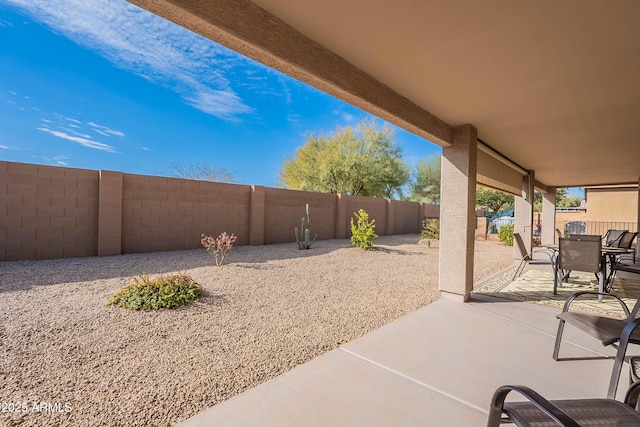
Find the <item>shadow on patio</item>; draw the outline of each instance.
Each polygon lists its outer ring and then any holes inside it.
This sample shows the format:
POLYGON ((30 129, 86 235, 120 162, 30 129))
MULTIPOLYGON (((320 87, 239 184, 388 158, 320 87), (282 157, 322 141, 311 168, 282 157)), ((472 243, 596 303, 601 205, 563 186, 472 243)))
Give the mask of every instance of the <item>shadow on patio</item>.
MULTIPOLYGON (((215 425, 291 425, 322 426, 326 425, 481 426, 486 425, 489 401, 495 388, 504 384, 525 384, 551 399, 605 397, 613 363, 614 351, 574 328, 566 328, 562 356, 581 360, 553 361, 552 353, 560 308, 484 297, 488 300, 464 304, 442 299, 393 322, 359 339, 355 340, 214 407, 180 424, 187 427, 215 425)), ((528 272, 518 283, 528 283, 536 273, 544 277, 544 271, 528 272)), ((627 387, 626 374, 622 375, 618 399, 627 387)), ((633 345, 627 354, 637 354, 639 349, 633 345)))

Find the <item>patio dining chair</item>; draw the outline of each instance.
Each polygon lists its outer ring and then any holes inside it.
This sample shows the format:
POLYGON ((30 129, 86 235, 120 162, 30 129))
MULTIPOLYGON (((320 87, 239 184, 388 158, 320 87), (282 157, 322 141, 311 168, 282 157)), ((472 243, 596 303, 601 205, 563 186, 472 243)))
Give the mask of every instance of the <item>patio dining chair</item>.
POLYGON ((514 242, 518 247, 521 257, 520 263, 516 270, 512 279, 513 281, 523 272, 525 265, 529 264, 532 265, 552 265, 552 268, 555 264, 555 253, 552 249, 543 248, 532 251, 528 251, 520 234, 518 233, 514 233, 514 242), (549 261, 537 259, 534 258, 534 253, 543 253, 549 257, 549 261))
POLYGON ((618 384, 628 345, 633 344, 640 344, 640 330, 636 329, 640 326, 640 321, 637 317, 640 310, 640 296, 636 301, 631 311, 622 299, 613 294, 586 291, 582 291, 573 294, 566 299, 562 312, 557 316, 559 323, 553 353, 553 359, 559 361, 559 354, 565 323, 568 323, 598 340, 605 346, 611 345, 618 348, 610 381, 607 397, 614 398, 616 393, 618 384), (600 296, 612 298, 619 303, 621 308, 625 315, 625 319, 620 319, 577 311, 570 311, 573 303, 585 296, 600 296))
POLYGON ((557 239, 564 237, 561 231, 557 228, 555 230, 556 236, 559 238, 557 239))
POLYGON ((618 247, 619 241, 628 230, 621 230, 609 229, 603 238, 603 244, 606 246, 612 247, 610 246, 618 247))
POLYGON ((635 273, 640 273, 640 263, 637 262, 640 261, 640 244, 637 244, 633 253, 629 253, 618 256, 616 260, 615 271, 625 271, 635 273))
POLYGON ((571 399, 567 400, 548 400, 530 388, 525 386, 509 385, 501 386, 494 392, 489 410, 487 427, 497 427, 505 423, 512 423, 518 426, 527 426, 548 427, 557 426, 576 427, 589 425, 606 426, 640 426, 640 414, 635 410, 640 392, 640 382, 631 385, 626 394, 623 402, 608 398, 571 399), (507 395, 512 391, 516 391, 525 397, 528 401, 520 402, 505 402, 507 395))
POLYGON ((640 244, 636 244, 635 250, 631 253, 627 253, 615 256, 612 261, 612 275, 611 283, 613 280, 617 275, 618 271, 635 274, 640 274, 640 252, 640 244))
POLYGON ((554 267, 554 283, 553 294, 557 296, 557 289, 563 281, 567 280, 571 271, 575 271, 590 272, 596 274, 596 279, 600 270, 601 248, 601 236, 597 235, 573 235, 572 237, 562 238, 559 239, 559 245, 554 267))
MULTIPOLYGON (((607 261, 611 269, 611 273, 607 283, 608 286, 607 290, 608 292, 613 285, 613 281, 618 271, 624 271, 632 273, 640 273, 640 265, 635 265, 638 251, 638 246, 635 251, 631 253, 609 253, 607 261)), ((623 249, 631 249, 632 245, 638 234, 637 232, 625 232, 620 238, 617 243, 617 247, 623 249)))
POLYGON ((617 247, 626 249, 630 249, 632 247, 633 243, 636 238, 638 234, 638 232, 632 232, 626 231, 618 240, 618 242, 617 247))

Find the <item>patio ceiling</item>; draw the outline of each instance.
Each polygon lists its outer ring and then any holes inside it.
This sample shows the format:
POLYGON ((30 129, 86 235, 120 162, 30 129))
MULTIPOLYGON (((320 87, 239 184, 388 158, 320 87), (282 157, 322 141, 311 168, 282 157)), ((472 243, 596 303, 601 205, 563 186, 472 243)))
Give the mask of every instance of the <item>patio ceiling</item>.
POLYGON ((537 181, 548 186, 582 186, 639 182, 640 174, 640 17, 640 2, 633 0, 574 0, 529 2, 506 0, 425 0, 322 0, 132 0, 136 4, 369 111, 443 146, 449 144, 452 127, 468 123, 477 127, 479 139, 526 170, 534 170, 537 181))

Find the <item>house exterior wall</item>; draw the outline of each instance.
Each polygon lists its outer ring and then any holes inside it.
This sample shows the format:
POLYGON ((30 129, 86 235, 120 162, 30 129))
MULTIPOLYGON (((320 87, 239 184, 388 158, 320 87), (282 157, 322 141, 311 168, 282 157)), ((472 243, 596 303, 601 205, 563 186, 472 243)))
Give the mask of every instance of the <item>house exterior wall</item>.
POLYGON ((638 188, 602 189, 592 189, 588 188, 585 190, 587 201, 587 221, 620 222, 636 222, 638 219, 638 188))

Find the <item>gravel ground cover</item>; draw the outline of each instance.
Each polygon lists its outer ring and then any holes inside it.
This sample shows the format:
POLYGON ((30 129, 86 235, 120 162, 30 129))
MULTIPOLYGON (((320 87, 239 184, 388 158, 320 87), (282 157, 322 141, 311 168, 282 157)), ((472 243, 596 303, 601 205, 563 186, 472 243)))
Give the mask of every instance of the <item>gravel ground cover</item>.
MULTIPOLYGON (((204 249, 118 256, 0 263, 0 398, 2 405, 0 425, 15 426, 170 426, 357 337, 367 333, 438 298, 438 249, 418 244, 419 235, 381 236, 376 242, 379 250, 366 252, 350 246, 348 240, 319 241, 308 251, 298 251, 294 243, 253 247, 236 247, 229 253, 226 265, 217 269, 204 249), (174 310, 141 312, 106 305, 107 300, 135 276, 145 274, 153 275, 184 271, 203 287, 205 295, 200 301, 174 310)), ((492 242, 476 242, 476 281, 512 264, 512 249, 492 242)))

